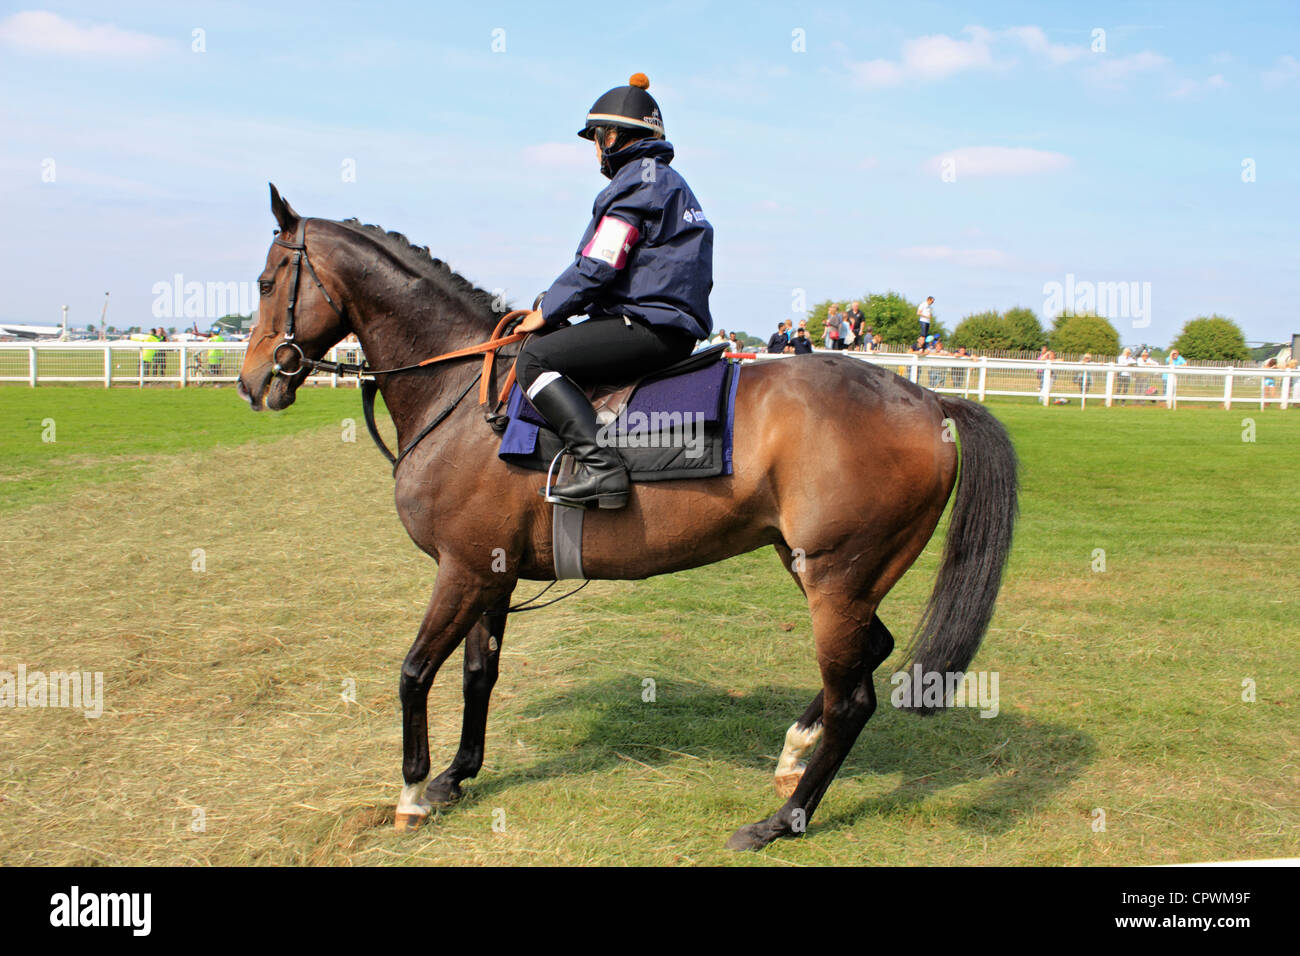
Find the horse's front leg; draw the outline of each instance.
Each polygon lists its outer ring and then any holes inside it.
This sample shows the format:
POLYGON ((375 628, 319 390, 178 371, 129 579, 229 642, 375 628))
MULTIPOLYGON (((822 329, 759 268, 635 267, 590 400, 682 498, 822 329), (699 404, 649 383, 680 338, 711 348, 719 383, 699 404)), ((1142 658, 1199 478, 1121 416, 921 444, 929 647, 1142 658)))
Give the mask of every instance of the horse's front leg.
POLYGON ((404 785, 395 814, 395 826, 400 832, 420 826, 432 807, 424 793, 430 769, 428 739, 427 696, 437 671, 479 619, 487 607, 501 598, 500 582, 484 582, 445 560, 440 568, 434 592, 417 636, 402 666, 400 696, 403 711, 404 785))
POLYGON ((464 661, 464 708, 462 734, 458 751, 450 766, 428 784, 425 797, 432 806, 452 804, 461 797, 460 783, 477 775, 483 764, 487 716, 490 696, 498 676, 500 651, 507 618, 508 599, 502 598, 476 623, 465 642, 464 661))

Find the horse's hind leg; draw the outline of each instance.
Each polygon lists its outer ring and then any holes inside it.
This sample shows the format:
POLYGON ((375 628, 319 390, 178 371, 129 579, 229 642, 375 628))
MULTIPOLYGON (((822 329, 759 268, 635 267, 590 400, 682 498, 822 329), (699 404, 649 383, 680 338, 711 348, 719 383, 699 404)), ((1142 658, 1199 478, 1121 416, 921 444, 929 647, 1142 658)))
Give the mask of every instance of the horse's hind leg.
MULTIPOLYGON (((729 839, 727 847, 738 850, 761 848, 780 836, 803 832, 830 783, 877 705, 871 674, 893 650, 893 638, 866 602, 817 597, 812 604, 819 663, 823 680, 823 693, 810 706, 801 721, 810 716, 821 700, 822 734, 820 745, 784 806, 768 819, 741 828, 729 839)), ((804 726, 812 728, 816 720, 804 726)))
POLYGON ((464 707, 462 733, 458 751, 450 766, 428 784, 425 795, 428 802, 435 806, 453 804, 461 795, 460 783, 477 775, 483 763, 486 726, 490 695, 498 677, 500 650, 507 618, 508 599, 502 599, 477 622, 465 641, 464 678, 464 707))

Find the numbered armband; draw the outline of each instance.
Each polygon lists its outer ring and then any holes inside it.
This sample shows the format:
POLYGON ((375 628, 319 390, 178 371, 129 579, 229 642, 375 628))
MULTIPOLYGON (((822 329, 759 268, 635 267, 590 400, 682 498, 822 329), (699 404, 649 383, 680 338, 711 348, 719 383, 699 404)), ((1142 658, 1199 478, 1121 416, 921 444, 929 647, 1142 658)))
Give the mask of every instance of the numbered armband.
POLYGON ((640 237, 639 229, 627 222, 614 216, 605 216, 601 220, 594 234, 582 251, 583 256, 605 262, 617 270, 624 267, 629 253, 640 237))

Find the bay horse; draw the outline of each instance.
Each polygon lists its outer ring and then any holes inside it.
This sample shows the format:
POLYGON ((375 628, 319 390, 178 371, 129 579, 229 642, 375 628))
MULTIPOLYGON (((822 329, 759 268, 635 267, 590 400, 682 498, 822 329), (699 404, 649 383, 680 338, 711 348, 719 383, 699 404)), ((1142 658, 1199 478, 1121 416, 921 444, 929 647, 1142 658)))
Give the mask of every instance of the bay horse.
MULTIPOLYGON (((877 704, 872 672, 891 654, 895 640, 875 612, 882 599, 921 553, 956 488, 948 534, 936 582, 912 642, 910 663, 926 675, 964 672, 990 622, 1010 546, 1017 507, 1017 463, 1007 432, 992 414, 976 403, 935 394, 887 370, 848 357, 816 353, 743 367, 736 396, 732 475, 634 485, 627 508, 587 514, 581 563, 587 578, 633 580, 705 565, 771 545, 809 602, 822 688, 786 733, 775 784, 785 803, 768 818, 740 827, 726 844, 733 849, 759 849, 779 837, 801 833, 877 704)), ((511 594, 519 580, 554 580, 550 507, 537 492, 544 477, 498 459, 498 436, 467 396, 481 362, 471 359, 410 368, 425 358, 489 340, 500 323, 500 303, 405 238, 359 222, 301 218, 271 185, 271 209, 279 228, 259 279, 260 305, 239 376, 238 393, 255 410, 290 406, 308 369, 349 332, 356 333, 370 367, 374 374, 405 454, 394 468, 396 509, 411 538, 439 566, 433 595, 400 672, 404 783, 394 817, 399 831, 419 825, 434 807, 453 803, 482 766, 489 697, 496 680, 511 594), (463 728, 458 750, 448 769, 430 779, 426 697, 439 668, 464 641, 463 728)), ((920 713, 936 709, 929 700, 911 702, 920 713)))

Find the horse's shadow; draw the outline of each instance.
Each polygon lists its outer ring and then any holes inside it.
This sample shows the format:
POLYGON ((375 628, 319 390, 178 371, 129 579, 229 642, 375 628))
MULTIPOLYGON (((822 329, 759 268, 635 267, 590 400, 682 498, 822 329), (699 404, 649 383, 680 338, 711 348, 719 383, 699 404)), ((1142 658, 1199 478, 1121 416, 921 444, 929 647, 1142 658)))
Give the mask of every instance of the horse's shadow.
MULTIPOLYGON (((902 774, 891 790, 817 817, 818 828, 850 826, 861 817, 902 813, 937 793, 975 782, 983 783, 966 803, 959 802, 954 814, 956 824, 981 836, 1002 834, 1078 776, 1096 755, 1093 737, 1075 727, 1039 721, 1003 710, 987 719, 976 709, 956 708, 928 718, 901 711, 890 704, 890 685, 877 676, 878 707, 836 776, 837 780, 902 774)), ((528 782, 597 772, 631 759, 657 769, 684 754, 772 774, 786 728, 814 696, 812 690, 767 686, 739 695, 709 684, 661 681, 651 701, 644 701, 640 678, 594 680, 498 716, 499 722, 522 716, 533 729, 545 723, 545 748, 552 754, 538 762, 496 773, 489 768, 472 786, 472 796, 480 798, 528 782)), ((780 803, 769 783, 762 795, 767 813, 780 803)))

